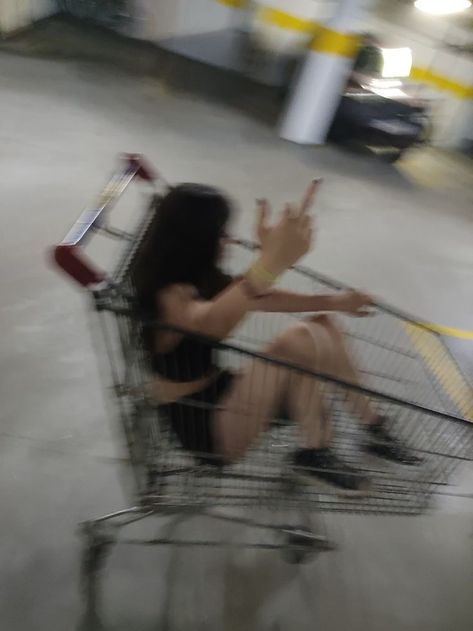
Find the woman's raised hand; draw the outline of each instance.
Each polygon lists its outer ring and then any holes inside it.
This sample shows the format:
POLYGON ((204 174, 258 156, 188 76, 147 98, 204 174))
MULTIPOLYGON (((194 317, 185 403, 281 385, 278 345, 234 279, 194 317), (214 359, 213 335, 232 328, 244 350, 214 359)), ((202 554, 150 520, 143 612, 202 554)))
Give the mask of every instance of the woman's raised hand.
POLYGON ((279 274, 293 265, 311 249, 313 234, 313 220, 309 212, 313 204, 317 190, 322 180, 314 180, 309 186, 299 204, 287 204, 276 222, 272 224, 269 223, 270 206, 267 200, 258 200, 258 219, 256 232, 261 248, 261 257, 264 265, 272 274, 279 274))

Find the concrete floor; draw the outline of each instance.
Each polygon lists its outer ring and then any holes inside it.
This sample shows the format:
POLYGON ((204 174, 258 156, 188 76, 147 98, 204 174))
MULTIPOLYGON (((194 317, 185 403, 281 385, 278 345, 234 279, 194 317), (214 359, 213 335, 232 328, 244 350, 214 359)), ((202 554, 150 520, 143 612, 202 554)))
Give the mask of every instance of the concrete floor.
MULTIPOLYGON (((303 186, 316 174, 326 178, 317 206, 318 244, 306 263, 354 285, 368 288, 384 299, 420 316, 446 325, 471 328, 473 272, 473 173, 434 151, 409 156, 396 168, 365 156, 350 155, 332 147, 306 148, 279 141, 273 130, 227 107, 167 91, 156 78, 134 78, 116 69, 77 62, 0 55, 3 230, 0 237, 1 323, 0 536, 0 617, 4 631, 68 631, 77 627, 79 608, 76 525, 80 520, 127 505, 119 483, 116 444, 98 373, 84 296, 48 267, 45 252, 100 189, 119 151, 142 151, 171 181, 190 180, 219 184, 240 202, 237 231, 251 235, 255 198, 267 194, 276 204, 299 196, 303 186)), ((159 551, 118 549, 112 559, 107 582, 108 629, 194 629, 280 631, 300 629, 394 631, 470 631, 473 617, 473 559, 471 502, 459 502, 420 518, 364 518, 343 515, 329 522, 340 548, 301 568, 285 565, 277 555, 207 551, 159 551)), ((138 198, 131 196, 118 213, 124 225, 131 220, 138 198)), ((206 525, 197 521, 192 527, 200 530, 206 525)))

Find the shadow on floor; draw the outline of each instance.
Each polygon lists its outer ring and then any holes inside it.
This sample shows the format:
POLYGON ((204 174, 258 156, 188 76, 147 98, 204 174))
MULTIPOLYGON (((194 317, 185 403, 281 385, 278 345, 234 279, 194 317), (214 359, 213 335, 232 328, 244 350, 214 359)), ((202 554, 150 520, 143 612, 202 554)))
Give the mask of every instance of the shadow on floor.
POLYGON ((258 121, 271 125, 277 120, 282 103, 282 95, 279 89, 263 85, 241 74, 238 70, 208 65, 205 60, 199 61, 182 56, 178 49, 163 48, 149 42, 129 38, 96 25, 64 16, 56 16, 39 22, 30 29, 20 33, 0 43, 0 50, 23 55, 104 63, 116 66, 131 73, 152 76, 161 80, 166 88, 196 95, 211 102, 219 103, 244 113, 258 121))

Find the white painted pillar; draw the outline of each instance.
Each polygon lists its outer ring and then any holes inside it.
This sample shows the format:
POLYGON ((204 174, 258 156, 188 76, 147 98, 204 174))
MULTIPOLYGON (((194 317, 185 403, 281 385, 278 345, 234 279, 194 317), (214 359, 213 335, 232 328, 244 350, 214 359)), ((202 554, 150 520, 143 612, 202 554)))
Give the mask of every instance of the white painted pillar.
POLYGON ((356 40, 353 34, 359 32, 361 20, 372 0, 340 0, 334 15, 316 36, 308 52, 301 71, 291 92, 288 105, 282 120, 280 135, 284 138, 300 144, 320 144, 324 142, 354 61, 353 57, 356 50, 356 40))

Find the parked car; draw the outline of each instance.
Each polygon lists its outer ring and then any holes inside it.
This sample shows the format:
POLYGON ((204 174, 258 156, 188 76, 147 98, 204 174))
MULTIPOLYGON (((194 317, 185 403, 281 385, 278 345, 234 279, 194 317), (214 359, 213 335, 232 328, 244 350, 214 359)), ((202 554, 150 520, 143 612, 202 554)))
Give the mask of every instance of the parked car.
MULTIPOLYGON (((429 103, 424 97, 424 88, 408 79, 412 64, 412 54, 409 48, 389 48, 382 45, 379 39, 371 34, 365 34, 352 71, 342 96, 329 133, 332 140, 367 146, 383 150, 383 154, 391 161, 397 160, 405 150, 428 141, 432 130, 429 103)), ((305 48, 283 53, 278 53, 270 49, 257 33, 249 31, 241 37, 242 64, 243 72, 257 81, 281 89, 282 98, 287 98, 292 80, 305 54, 305 48)))
POLYGON ((407 81, 411 65, 411 54, 408 48, 395 49, 383 48, 376 44, 369 43, 360 49, 351 75, 334 118, 329 134, 333 140, 354 142, 371 147, 388 149, 387 156, 392 161, 397 160, 406 149, 427 142, 432 131, 428 102, 421 97, 421 87, 407 81))

